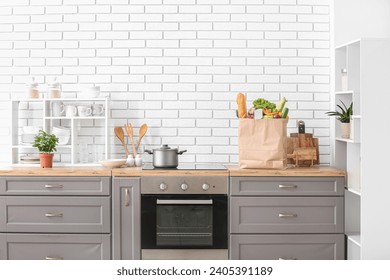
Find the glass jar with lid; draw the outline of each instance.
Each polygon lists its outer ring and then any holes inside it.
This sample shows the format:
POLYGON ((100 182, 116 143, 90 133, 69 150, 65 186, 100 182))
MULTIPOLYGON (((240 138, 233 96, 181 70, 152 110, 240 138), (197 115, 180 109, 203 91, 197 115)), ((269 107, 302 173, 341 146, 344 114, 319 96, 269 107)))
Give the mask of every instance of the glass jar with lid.
POLYGON ((39 94, 38 83, 35 81, 35 77, 32 77, 32 81, 26 85, 27 93, 27 98, 29 98, 34 99, 39 98, 39 94))
POLYGON ((48 98, 61 98, 61 89, 60 84, 57 80, 57 77, 55 77, 53 83, 49 84, 48 87, 48 98))

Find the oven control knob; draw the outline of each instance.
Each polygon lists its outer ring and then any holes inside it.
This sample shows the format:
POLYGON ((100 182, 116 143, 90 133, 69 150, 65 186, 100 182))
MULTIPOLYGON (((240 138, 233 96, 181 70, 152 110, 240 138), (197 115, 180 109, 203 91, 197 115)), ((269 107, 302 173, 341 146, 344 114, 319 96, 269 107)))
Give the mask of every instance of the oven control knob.
POLYGON ((202 189, 205 191, 206 191, 210 188, 209 184, 205 183, 202 185, 202 189))
POLYGON ((181 188, 184 192, 185 191, 188 189, 188 185, 186 183, 182 183, 184 184, 181 184, 181 188))
POLYGON ((159 187, 161 191, 162 190, 163 191, 167 189, 168 187, 165 183, 161 183, 159 187))

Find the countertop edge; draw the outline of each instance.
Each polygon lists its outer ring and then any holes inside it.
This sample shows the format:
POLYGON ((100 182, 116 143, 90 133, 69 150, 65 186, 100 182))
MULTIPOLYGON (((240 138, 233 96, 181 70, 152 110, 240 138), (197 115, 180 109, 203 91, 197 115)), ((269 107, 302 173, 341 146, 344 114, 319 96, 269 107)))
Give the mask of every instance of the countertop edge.
POLYGON ((163 176, 167 177, 172 176, 228 176, 235 177, 278 176, 282 177, 291 176, 319 176, 337 177, 346 176, 346 172, 342 170, 327 166, 301 167, 291 167, 282 170, 270 169, 241 169, 236 165, 226 165, 227 170, 142 170, 142 167, 136 167, 118 168, 112 169, 100 167, 62 167, 46 169, 38 167, 4 167, 0 168, 0 176, 6 177, 19 176, 27 176, 36 177, 40 176, 45 177, 52 176, 95 177, 99 176, 104 177, 129 177, 152 176, 163 176))

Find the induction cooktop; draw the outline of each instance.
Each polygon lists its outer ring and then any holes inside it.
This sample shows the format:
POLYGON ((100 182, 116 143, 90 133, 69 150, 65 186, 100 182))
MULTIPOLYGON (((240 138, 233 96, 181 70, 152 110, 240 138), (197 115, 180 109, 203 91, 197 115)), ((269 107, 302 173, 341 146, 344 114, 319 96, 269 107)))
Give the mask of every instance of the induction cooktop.
POLYGON ((182 163, 176 168, 156 168, 150 163, 146 163, 143 167, 142 169, 145 170, 226 170, 226 167, 221 164, 200 163, 182 163))

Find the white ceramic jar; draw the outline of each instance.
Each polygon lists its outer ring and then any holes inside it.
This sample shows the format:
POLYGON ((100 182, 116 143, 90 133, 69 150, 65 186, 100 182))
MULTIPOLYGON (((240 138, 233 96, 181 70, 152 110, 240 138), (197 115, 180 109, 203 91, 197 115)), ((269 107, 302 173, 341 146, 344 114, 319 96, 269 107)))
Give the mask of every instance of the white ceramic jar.
POLYGON ((129 154, 126 160, 126 165, 130 167, 134 166, 135 162, 135 158, 134 160, 133 155, 130 154, 130 156, 129 154))
POLYGON ((142 159, 141 155, 137 154, 135 158, 135 166, 140 167, 138 166, 142 166, 142 159))

